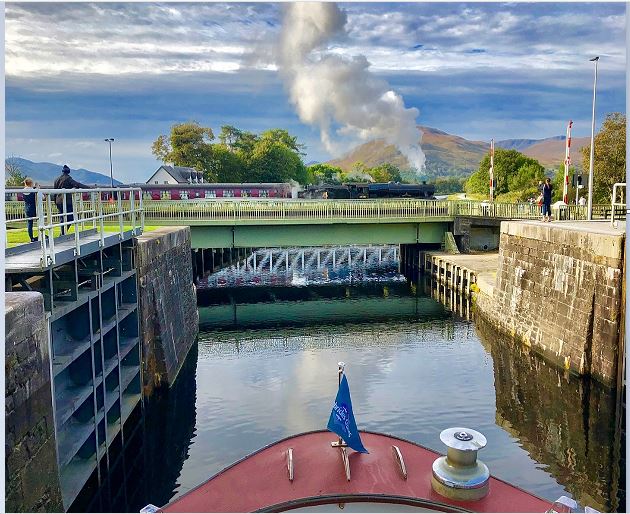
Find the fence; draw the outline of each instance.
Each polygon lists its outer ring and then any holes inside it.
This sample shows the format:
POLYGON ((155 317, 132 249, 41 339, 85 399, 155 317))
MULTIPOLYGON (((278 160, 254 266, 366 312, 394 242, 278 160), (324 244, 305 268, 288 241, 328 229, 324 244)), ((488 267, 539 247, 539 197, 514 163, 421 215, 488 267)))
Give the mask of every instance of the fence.
MULTIPOLYGON (((157 200, 146 201, 143 205, 141 200, 121 200, 107 201, 98 199, 87 201, 78 201, 86 212, 102 212, 105 218, 117 218, 119 211, 130 212, 138 209, 131 204, 141 204, 144 218, 158 222, 171 222, 175 223, 200 222, 220 223, 225 222, 310 221, 317 222, 353 220, 412 220, 461 216, 507 219, 540 219, 540 206, 528 203, 497 203, 466 201, 444 201, 409 199, 359 200, 231 199, 183 200, 179 201, 157 200)), ((555 217, 560 220, 586 220, 586 206, 566 205, 554 209, 555 217)), ((625 205, 602 204, 593 206, 593 219, 607 219, 615 213, 615 218, 625 214, 625 205)), ((8 202, 5 204, 7 220, 23 222, 24 202, 8 202)))
POLYGON ((140 235, 144 227, 144 215, 142 198, 136 199, 134 194, 129 194, 130 200, 122 201, 122 194, 112 195, 110 200, 104 200, 102 193, 117 193, 141 191, 139 188, 100 188, 96 189, 21 189, 24 194, 35 193, 36 215, 32 217, 25 217, 24 202, 5 202, 5 222, 8 228, 32 223, 34 233, 38 234, 38 240, 42 253, 42 264, 55 264, 55 237, 60 234, 69 233, 73 228, 75 255, 81 255, 81 242, 87 237, 93 238, 96 232, 103 247, 106 230, 122 238, 125 231, 130 230, 133 235, 140 235), (89 195, 89 200, 82 199, 85 192, 89 195))

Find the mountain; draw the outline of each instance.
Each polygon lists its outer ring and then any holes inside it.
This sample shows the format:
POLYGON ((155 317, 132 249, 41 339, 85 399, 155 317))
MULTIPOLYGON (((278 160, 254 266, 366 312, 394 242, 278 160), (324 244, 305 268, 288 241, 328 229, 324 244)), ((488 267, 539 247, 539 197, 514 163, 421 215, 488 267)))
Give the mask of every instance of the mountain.
POLYGON ((521 152, 525 149, 531 146, 544 141, 564 141, 566 136, 554 136, 549 138, 539 140, 541 139, 512 139, 497 141, 495 145, 499 148, 508 149, 514 149, 521 152))
MULTIPOLYGON (((18 157, 11 157, 4 162, 10 163, 18 167, 23 174, 32 178, 42 186, 48 186, 52 187, 55 179, 60 175, 63 165, 44 162, 37 163, 29 160, 18 157)), ((109 186, 111 182, 110 177, 102 174, 81 168, 76 170, 71 168, 71 176, 76 180, 86 185, 98 185, 109 186)), ((114 185, 120 185, 122 183, 114 179, 114 185)))
MULTIPOLYGON (((423 132, 421 146, 426 156, 426 173, 427 177, 446 176, 467 176, 476 170, 480 161, 489 149, 489 143, 478 141, 470 141, 458 136, 452 135, 437 129, 429 127, 419 127, 423 132)), ((387 162, 389 162, 405 170, 409 165, 406 158, 402 155, 394 145, 389 145, 383 140, 374 140, 357 147, 344 156, 327 162, 329 164, 340 167, 345 170, 349 170, 355 162, 360 161, 370 168, 387 162)))
MULTIPOLYGON (((521 152, 526 155, 536 159, 544 166, 548 168, 555 168, 564 162, 565 152, 565 136, 558 136, 562 139, 550 138, 544 139, 528 147, 521 152)), ((573 137, 571 140, 571 158, 572 164, 577 169, 582 170, 582 161, 581 148, 590 145, 590 137, 573 137)))
MULTIPOLYGON (((449 176, 466 177, 478 169, 480 161, 489 150, 489 143, 481 141, 470 141, 458 136, 449 134, 437 129, 423 126, 419 127, 423 132, 421 146, 426 156, 426 174, 428 178, 449 176)), ((389 145, 383 140, 374 140, 356 147, 344 156, 328 161, 328 164, 337 166, 347 171, 351 169, 355 162, 361 162, 370 168, 388 162, 397 166, 402 170, 408 169, 409 165, 407 160, 394 145, 389 145)), ((543 139, 510 139, 497 142, 495 146, 506 149, 514 149, 528 156, 536 159, 546 168, 556 168, 564 161, 565 149, 565 136, 555 136, 543 139)), ((572 138, 571 154, 573 165, 581 170, 581 156, 580 149, 584 146, 590 144, 590 138, 586 137, 572 138)))

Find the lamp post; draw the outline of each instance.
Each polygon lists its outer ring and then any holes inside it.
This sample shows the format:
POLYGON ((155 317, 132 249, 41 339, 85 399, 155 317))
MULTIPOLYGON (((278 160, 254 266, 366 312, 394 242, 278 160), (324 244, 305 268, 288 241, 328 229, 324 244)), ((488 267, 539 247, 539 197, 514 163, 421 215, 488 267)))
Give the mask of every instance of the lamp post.
POLYGON ((593 93, 592 114, 592 125, 591 136, 590 157, 589 172, 588 187, 587 220, 592 220, 593 194, 593 185, 594 163, 594 141, 595 119, 596 91, 597 74, 599 55, 589 60, 595 63, 595 69, 593 93))
POLYGON ((113 177, 112 156, 112 142, 116 139, 112 138, 106 138, 108 139, 104 139, 104 141, 109 143, 109 152, 110 166, 110 170, 111 188, 115 187, 114 186, 113 181, 113 177))

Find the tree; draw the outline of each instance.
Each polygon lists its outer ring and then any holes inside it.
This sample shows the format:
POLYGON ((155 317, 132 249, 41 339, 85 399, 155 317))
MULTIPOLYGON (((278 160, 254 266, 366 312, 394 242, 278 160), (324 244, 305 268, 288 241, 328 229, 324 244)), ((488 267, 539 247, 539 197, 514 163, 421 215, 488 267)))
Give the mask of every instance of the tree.
POLYGON ((235 183, 248 181, 247 164, 245 159, 240 151, 233 151, 223 144, 214 144, 212 150, 212 156, 211 173, 204 177, 209 181, 215 180, 221 182, 235 183))
POLYGON ((15 187, 24 185, 24 181, 27 177, 22 172, 20 167, 15 160, 11 157, 5 161, 5 182, 6 186, 15 187))
POLYGON ((286 129, 271 129, 265 131, 260 135, 260 139, 280 143, 302 156, 306 154, 302 151, 305 149, 305 145, 298 143, 296 136, 291 136, 286 129))
POLYGON ((238 129, 230 125, 225 125, 221 127, 221 132, 219 136, 219 141, 231 151, 240 151, 247 155, 251 154, 254 146, 258 139, 256 134, 238 129))
POLYGON ((320 163, 312 165, 307 168, 308 176, 308 182, 312 184, 340 184, 343 175, 343 171, 341 168, 325 164, 320 163))
POLYGON ((457 177, 440 177, 435 180, 435 193, 440 194, 447 194, 460 193, 464 191, 464 187, 465 179, 457 177))
MULTIPOLYGON (((536 186, 538 180, 544 176, 544 167, 536 160, 526 156, 515 150, 508 150, 496 148, 494 159, 494 177, 496 184, 494 191, 496 196, 510 192, 521 191, 536 186)), ((465 188, 467 193, 489 194, 489 183, 490 153, 487 153, 480 163, 478 170, 472 174, 466 183, 465 188)))
POLYGON ((390 163, 384 163, 380 165, 366 170, 369 175, 377 182, 385 183, 388 182, 401 182, 402 180, 399 168, 394 165, 390 163))
POLYGON ((185 122, 187 123, 176 124, 171 127, 170 136, 160 135, 152 145, 152 153, 160 160, 165 163, 171 163, 177 166, 188 166, 204 172, 208 177, 212 177, 212 146, 209 142, 215 138, 211 128, 201 126, 196 122, 185 122))
POLYGON ((251 175, 254 180, 258 182, 287 182, 290 180, 294 180, 302 184, 308 183, 308 175, 305 167, 301 160, 299 155, 283 144, 269 139, 261 139, 256 144, 248 163, 251 175))
MULTIPOLYGON (((607 115, 600 131, 595 137, 593 188, 593 203, 610 203, 614 182, 626 182, 626 116, 621 113, 612 113, 607 115)), ((590 145, 582 148, 582 157, 583 169, 590 170, 590 145)), ((584 185, 587 185, 588 175, 586 172, 584 185)))

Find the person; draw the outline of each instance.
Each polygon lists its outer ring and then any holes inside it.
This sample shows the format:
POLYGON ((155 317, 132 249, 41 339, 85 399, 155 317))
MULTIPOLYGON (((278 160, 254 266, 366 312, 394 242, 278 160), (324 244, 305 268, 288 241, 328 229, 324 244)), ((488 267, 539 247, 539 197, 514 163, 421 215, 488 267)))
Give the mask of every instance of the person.
POLYGON ((543 221, 551 222, 551 209, 552 191, 552 187, 550 178, 546 178, 542 188, 542 203, 543 201, 542 209, 543 221))
POLYGON ((579 202, 579 206, 585 206, 587 202, 586 198, 583 196, 582 195, 579 199, 578 204, 579 202))
POLYGON ((326 191, 324 191, 322 195, 323 200, 324 199, 328 199, 328 192, 326 191))
MULTIPOLYGON (((55 202, 57 208, 60 214, 64 215, 61 220, 65 222, 70 222, 74 220, 73 211, 72 194, 60 193, 56 195, 55 202), (64 196, 65 200, 65 214, 64 211, 64 196)), ((70 175, 71 170, 67 165, 63 165, 62 174, 54 181, 54 189, 60 189, 87 188, 89 187, 74 180, 70 175)), ((65 226, 63 224, 61 230, 61 235, 65 235, 65 226)))
MULTIPOLYGON (((37 193, 33 192, 28 193, 23 193, 23 200, 25 203, 25 215, 27 219, 27 230, 30 241, 34 242, 38 240, 38 237, 33 237, 33 220, 36 216, 36 197, 37 193)), ((33 180, 28 176, 24 181, 25 189, 32 189, 36 187, 33 180)))

